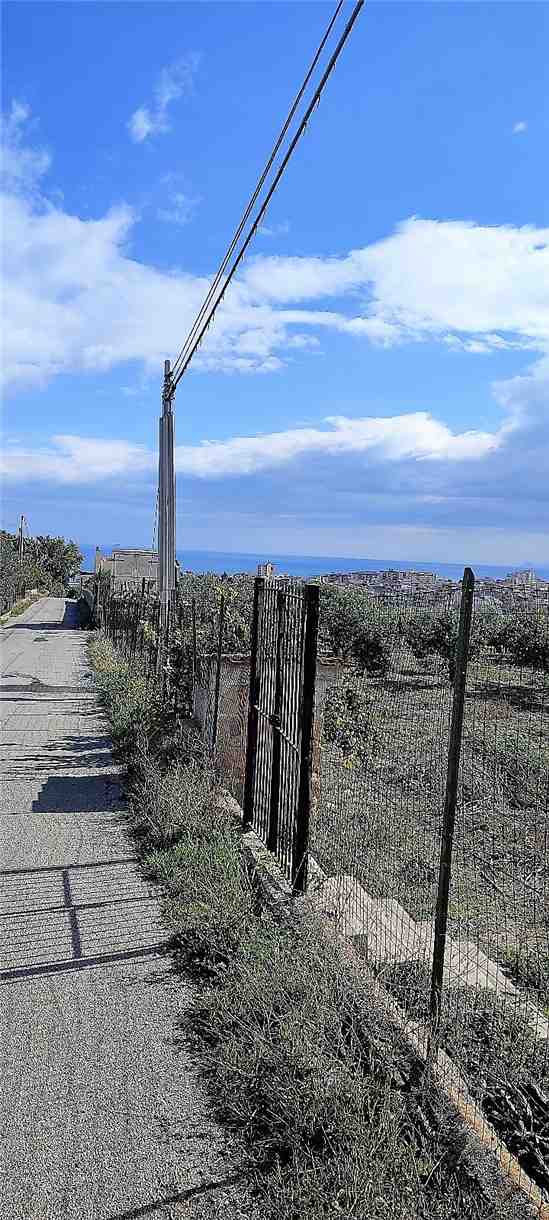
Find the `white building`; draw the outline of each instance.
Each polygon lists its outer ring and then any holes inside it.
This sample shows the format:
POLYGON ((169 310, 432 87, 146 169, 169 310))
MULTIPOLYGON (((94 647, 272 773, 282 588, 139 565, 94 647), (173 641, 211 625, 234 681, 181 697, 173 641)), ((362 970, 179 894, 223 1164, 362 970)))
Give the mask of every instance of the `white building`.
POLYGON ((538 581, 535 571, 530 569, 528 570, 516 571, 508 574, 506 579, 511 582, 512 586, 516 588, 533 587, 537 586, 538 581))
POLYGON ((156 589, 158 570, 158 552, 142 548, 113 548, 111 556, 102 556, 100 548, 96 548, 95 563, 95 573, 101 571, 108 572, 112 576, 114 590, 118 591, 123 589, 136 590, 141 588, 143 578, 149 586, 156 589))

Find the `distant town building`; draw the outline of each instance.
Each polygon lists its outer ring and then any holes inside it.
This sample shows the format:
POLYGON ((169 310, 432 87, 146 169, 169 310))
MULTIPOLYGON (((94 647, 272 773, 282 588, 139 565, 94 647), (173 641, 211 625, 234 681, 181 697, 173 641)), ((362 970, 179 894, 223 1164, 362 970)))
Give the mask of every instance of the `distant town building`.
POLYGON ((506 578, 511 584, 513 588, 518 588, 538 586, 538 578, 533 570, 530 569, 521 571, 519 570, 509 573, 506 578))
POLYGON ((111 556, 103 556, 97 546, 95 557, 95 573, 106 572, 110 574, 115 592, 126 589, 130 591, 140 588, 144 578, 150 588, 156 589, 158 572, 158 552, 142 548, 113 548, 111 556))
POLYGON ((258 564, 257 571, 257 575, 261 577, 268 578, 273 578, 275 571, 275 566, 271 561, 266 561, 266 562, 258 564))
MULTIPOLYGON (((403 594, 430 594, 430 598, 424 603, 442 607, 460 605, 462 581, 440 576, 433 572, 423 572, 408 570, 387 569, 382 571, 335 572, 312 578, 322 584, 338 584, 344 586, 361 586, 366 588, 371 595, 385 601, 403 594)), ((490 606, 497 610, 510 609, 519 605, 529 606, 535 604, 543 592, 544 598, 549 592, 549 582, 540 578, 531 570, 510 572, 505 579, 479 576, 475 581, 475 598, 477 606, 490 606)))
POLYGON ((374 591, 385 592, 389 590, 396 590, 403 592, 435 588, 439 579, 434 572, 419 572, 411 570, 403 570, 389 569, 382 571, 362 571, 340 572, 325 574, 315 578, 322 584, 329 583, 364 586, 374 591))

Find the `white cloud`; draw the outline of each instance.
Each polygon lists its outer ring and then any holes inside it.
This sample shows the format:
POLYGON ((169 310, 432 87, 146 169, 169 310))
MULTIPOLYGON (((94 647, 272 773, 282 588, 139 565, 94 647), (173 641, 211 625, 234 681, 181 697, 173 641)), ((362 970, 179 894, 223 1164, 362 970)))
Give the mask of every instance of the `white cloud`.
POLYGON ((130 134, 134 142, 142 142, 151 134, 155 133, 155 123, 146 107, 139 107, 132 115, 128 123, 130 134))
POLYGON ((528 126, 527 122, 523 120, 515 122, 512 129, 513 134, 517 134, 522 133, 526 131, 528 126))
POLYGON ((546 444, 549 420, 549 353, 539 359, 522 374, 509 379, 494 382, 492 387, 495 398, 507 414, 508 422, 504 426, 507 430, 525 428, 536 428, 544 431, 544 439, 546 444))
POLYGON ((501 346, 509 334, 532 348, 549 342, 549 229, 503 226, 482 226, 466 221, 437 221, 412 218, 400 224, 393 235, 341 258, 306 258, 256 257, 242 278, 251 299, 279 305, 361 294, 365 297, 362 316, 345 322, 374 339, 376 327, 380 341, 443 339, 448 335, 465 335, 487 348, 501 346))
POLYGON ((289 336, 287 340, 287 344, 288 348, 312 350, 317 350, 320 346, 320 340, 315 336, 306 334, 302 334, 298 332, 289 336))
POLYGON ((154 89, 154 102, 152 106, 142 105, 135 110, 127 124, 130 135, 134 142, 141 143, 150 136, 170 131, 168 112, 171 103, 192 92, 195 76, 200 60, 200 56, 194 53, 184 57, 162 70, 154 89))
MULTIPOLYGON (((483 354, 509 349, 543 352, 549 349, 549 229, 480 226, 470 222, 411 219, 385 239, 337 258, 256 257, 233 283, 194 361, 192 369, 245 374, 276 372, 291 357, 319 348, 319 335, 335 330, 357 340, 387 347, 404 342, 436 341, 462 352, 483 354)), ((47 165, 47 153, 29 153, 22 144, 22 131, 29 118, 28 109, 16 102, 7 123, 11 190, 4 196, 5 272, 4 377, 10 386, 43 385, 61 372, 108 369, 136 360, 146 372, 159 371, 166 356, 179 350, 204 298, 210 281, 178 270, 166 272, 132 258, 129 244, 136 216, 122 204, 99 219, 84 220, 36 196, 36 180, 47 165)), ((173 176, 165 184, 167 193, 177 201, 173 219, 186 220, 189 199, 173 176)), ((167 87, 161 94, 165 101, 172 94, 167 87)))
POLYGON ((176 451, 177 469, 181 472, 203 478, 248 474, 285 465, 297 459, 319 454, 335 457, 351 454, 373 453, 377 461, 423 460, 432 459, 452 461, 480 458, 499 445, 500 439, 498 434, 471 431, 456 435, 444 424, 434 419, 426 412, 417 412, 386 418, 349 419, 343 416, 326 417, 324 428, 297 428, 254 437, 238 437, 222 442, 206 442, 199 446, 179 446, 176 451))
POLYGON ((5 479, 17 482, 29 479, 64 484, 92 484, 105 479, 153 469, 155 464, 154 455, 141 446, 133 445, 123 440, 102 439, 65 435, 52 436, 49 447, 33 449, 20 444, 7 445, 2 456, 0 468, 5 479))
MULTIPOLYGON (((499 446, 502 434, 473 431, 456 434, 424 411, 385 418, 349 419, 343 416, 326 417, 323 427, 300 427, 274 433, 177 447, 175 456, 177 472, 201 479, 241 476, 285 466, 299 458, 307 459, 316 454, 335 458, 347 455, 371 454, 376 462, 440 460, 452 462, 479 459, 499 446)), ((32 450, 17 443, 6 446, 3 462, 3 477, 16 481, 32 478, 64 483, 92 483, 115 476, 155 470, 157 456, 143 447, 119 441, 61 435, 52 437, 49 447, 32 450)))
POLYGON ((200 198, 187 195, 179 190, 171 194, 169 198, 167 207, 159 208, 157 212, 158 219, 167 222, 183 226, 189 223, 193 217, 196 208, 200 202, 200 198))
POLYGON ((287 220, 282 222, 271 225, 263 225, 259 226, 258 231, 259 234, 266 237, 275 237, 284 236, 288 234, 290 230, 290 225, 287 220))
POLYGON ((3 189, 17 193, 23 191, 31 195, 42 176, 47 172, 52 161, 48 150, 25 147, 22 143, 31 114, 30 107, 24 103, 14 100, 8 115, 2 118, 0 130, 2 146, 1 171, 3 189))
MULTIPOLYGON (((390 557, 499 561, 523 558, 530 563, 547 556, 549 355, 523 375, 495 383, 493 389, 503 413, 501 425, 492 431, 476 429, 455 431, 426 411, 350 419, 341 413, 318 422, 269 433, 179 445, 176 449, 176 467, 180 477, 178 503, 187 545, 224 547, 255 548, 255 533, 262 548, 328 552, 390 557)), ((53 436, 47 444, 33 445, 14 435, 5 441, 1 471, 9 504, 9 487, 24 484, 60 485, 69 511, 79 512, 83 502, 94 529, 107 530, 115 503, 117 519, 125 513, 130 534, 140 515, 150 513, 156 480, 157 456, 150 448, 123 440, 63 435, 53 436), (96 509, 108 515, 99 526, 96 509), (82 502, 80 487, 88 488, 82 502)))

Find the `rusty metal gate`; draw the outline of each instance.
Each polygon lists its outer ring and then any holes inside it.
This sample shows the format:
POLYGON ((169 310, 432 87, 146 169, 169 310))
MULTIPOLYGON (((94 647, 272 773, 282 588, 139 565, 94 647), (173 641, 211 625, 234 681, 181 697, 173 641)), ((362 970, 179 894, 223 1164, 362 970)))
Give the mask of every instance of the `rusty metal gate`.
POLYGON ((311 767, 318 626, 319 589, 316 585, 293 584, 257 577, 254 588, 248 729, 244 799, 244 825, 252 827, 276 856, 295 889, 303 892, 307 881, 307 860, 311 790, 311 767))

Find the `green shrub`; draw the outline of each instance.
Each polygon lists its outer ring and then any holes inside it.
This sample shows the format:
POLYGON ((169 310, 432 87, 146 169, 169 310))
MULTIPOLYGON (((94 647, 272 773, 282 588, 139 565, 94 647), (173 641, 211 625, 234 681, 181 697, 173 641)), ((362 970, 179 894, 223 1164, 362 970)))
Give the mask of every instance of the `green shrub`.
POLYGON ((27 598, 15 603, 13 607, 6 613, 6 617, 16 617, 25 611, 33 602, 36 598, 27 598))
POLYGON ((143 861, 146 871, 163 885, 164 893, 164 908, 174 929, 178 956, 185 968, 205 979, 215 976, 227 965, 236 952, 247 927, 254 917, 256 898, 244 866, 238 837, 232 825, 227 825, 219 818, 219 826, 196 842, 188 833, 182 834, 173 846, 147 854, 143 861))
POLYGON ((346 659, 354 659, 361 669, 372 675, 383 676, 390 669, 392 653, 397 629, 397 618, 390 611, 376 603, 362 590, 350 590, 334 585, 327 585, 321 589, 320 608, 320 625, 322 634, 334 654, 346 659))
MULTIPOLYGON (((456 653, 459 625, 459 610, 455 609, 425 609, 403 616, 402 631, 405 640, 417 661, 434 654, 440 656, 447 664, 449 680, 453 684, 455 679, 456 661, 456 653)), ((492 610, 480 608, 473 614, 468 653, 469 660, 477 658, 497 628, 497 622, 492 610)))
POLYGON ((109 715, 114 757, 120 761, 127 762, 141 753, 148 753, 150 739, 154 731, 159 712, 158 699, 148 687, 145 674, 137 668, 130 667, 117 653, 110 641, 101 636, 93 639, 90 645, 90 657, 94 666, 99 696, 109 715))
POLYGON ((509 635, 508 648, 513 660, 517 665, 534 668, 546 673, 549 672, 549 615, 545 612, 533 612, 519 617, 509 635))
POLYGON ((327 690, 324 708, 323 729, 324 738, 341 750, 346 759, 356 759, 362 764, 379 746, 379 735, 373 725, 373 697, 356 685, 347 684, 333 686, 327 690))

